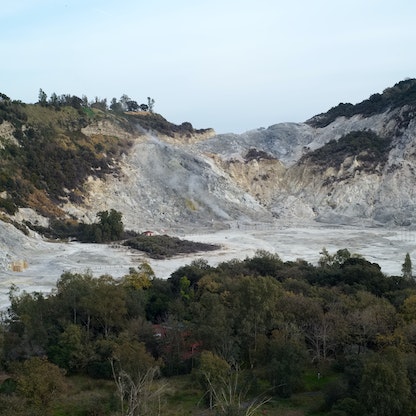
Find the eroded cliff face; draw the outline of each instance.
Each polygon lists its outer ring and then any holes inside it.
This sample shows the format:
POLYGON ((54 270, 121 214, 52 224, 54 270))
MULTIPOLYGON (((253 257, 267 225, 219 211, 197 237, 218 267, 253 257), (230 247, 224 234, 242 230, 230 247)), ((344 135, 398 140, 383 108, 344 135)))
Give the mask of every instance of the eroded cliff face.
POLYGON ((369 117, 357 115, 348 119, 343 117, 339 118, 324 128, 313 128, 307 125, 292 124, 276 125, 269 129, 253 131, 249 140, 245 137, 239 142, 237 136, 215 138, 209 143, 205 143, 202 149, 216 154, 213 160, 240 186, 265 206, 275 218, 288 222, 310 220, 339 224, 374 224, 407 225, 416 223, 415 205, 416 199, 415 173, 416 165, 416 120, 409 111, 409 106, 369 117), (318 162, 306 157, 314 151, 321 148, 331 140, 338 140, 349 133, 371 131, 389 143, 388 153, 384 161, 372 160, 365 150, 355 154, 347 154, 338 165, 330 164, 331 160, 318 162), (250 146, 269 153, 276 160, 262 159, 248 161, 244 159, 250 146), (222 147, 219 139, 226 143, 222 147))
MULTIPOLYGON (((116 157, 108 157, 108 173, 99 175, 94 169, 78 191, 80 199, 62 198, 54 207, 58 213, 87 222, 96 221, 96 212, 112 209, 122 212, 126 227, 134 230, 152 229, 156 230, 214 228, 228 228, 238 224, 280 221, 285 224, 313 221, 335 224, 416 225, 415 205, 416 201, 416 112, 411 105, 403 106, 366 116, 355 114, 350 117, 340 116, 322 128, 315 122, 277 124, 266 129, 256 129, 240 135, 232 134, 218 135, 211 129, 195 131, 188 122, 169 131, 166 119, 156 117, 152 126, 162 126, 160 132, 141 124, 144 118, 97 117, 85 124, 80 131, 89 147, 97 149, 125 143, 116 157)), ((13 139, 13 126, 2 122, 0 132, 3 142, 13 139)), ((13 219, 22 223, 29 218, 26 211, 20 210, 13 219)), ((105 150, 97 151, 99 155, 105 157, 105 150)), ((41 200, 33 208, 43 204, 41 200)))
POLYGON ((185 145, 174 145, 150 134, 136 141, 130 152, 119 162, 120 174, 116 176, 109 176, 104 180, 90 178, 85 185, 88 195, 83 205, 66 204, 65 209, 70 213, 85 221, 94 221, 95 213, 104 210, 115 209, 123 213, 123 220, 127 228, 139 230, 150 228, 160 230, 185 227, 206 227, 223 228, 233 221, 266 221, 271 219, 270 213, 251 195, 239 187, 237 183, 210 159, 193 153, 185 145))
POLYGON ((286 169, 282 162, 273 158, 266 158, 240 159, 235 158, 228 160, 224 160, 215 155, 211 155, 212 159, 224 172, 229 175, 230 179, 234 182, 243 190, 252 196, 264 206, 268 206, 271 202, 274 196, 282 186, 282 181, 285 175, 286 169))
MULTIPOLYGON (((357 131, 357 124, 367 126, 358 130, 370 129, 390 143, 386 160, 373 160, 367 155, 354 154, 347 156, 337 168, 332 167, 320 170, 310 160, 306 164, 298 163, 288 169, 284 180, 292 194, 308 205, 313 211, 318 221, 341 223, 377 223, 402 225, 414 223, 416 219, 414 209, 416 200, 415 169, 416 123, 414 118, 403 127, 403 115, 407 110, 401 109, 384 115, 358 120, 337 120, 326 128, 336 130, 343 127, 344 131, 357 131)), ((280 207, 285 205, 281 198, 277 197, 273 204, 273 210, 278 212, 280 207)))

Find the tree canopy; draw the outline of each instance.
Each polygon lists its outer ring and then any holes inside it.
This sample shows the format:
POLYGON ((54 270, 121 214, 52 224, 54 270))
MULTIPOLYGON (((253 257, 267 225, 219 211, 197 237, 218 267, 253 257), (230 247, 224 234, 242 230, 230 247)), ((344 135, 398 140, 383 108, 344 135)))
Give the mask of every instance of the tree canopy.
MULTIPOLYGON (((326 379, 326 391, 322 390, 322 411, 332 414, 393 415, 414 413, 416 400, 416 347, 415 282, 403 276, 384 276, 377 265, 345 249, 332 254, 324 249, 319 264, 315 266, 302 261, 284 262, 278 255, 262 251, 249 258, 224 262, 214 267, 201 260, 178 268, 168 280, 157 279, 148 263, 143 263, 119 279, 106 275, 94 277, 89 273, 64 273, 50 294, 20 292, 15 286, 10 291, 10 307, 1 325, 1 362, 5 371, 16 368, 10 375, 17 384, 8 383, 13 396, 24 398, 24 406, 52 406, 55 401, 48 378, 53 377, 57 384, 56 389, 65 389, 63 374, 93 377, 113 383, 119 409, 153 409, 156 402, 161 406, 167 391, 161 377, 166 381, 179 375, 193 374, 206 398, 205 405, 218 412, 235 411, 244 414, 244 403, 259 391, 253 386, 262 385, 276 401, 308 390, 308 374, 326 379), (29 368, 39 368, 34 376, 29 368), (226 401, 223 395, 227 390, 230 395, 226 401)), ((103 212, 97 218, 110 235, 117 231, 121 218, 116 212, 103 212)), ((0 407, 11 400, 0 388, 0 407)), ((19 415, 16 401, 12 408, 19 415)))

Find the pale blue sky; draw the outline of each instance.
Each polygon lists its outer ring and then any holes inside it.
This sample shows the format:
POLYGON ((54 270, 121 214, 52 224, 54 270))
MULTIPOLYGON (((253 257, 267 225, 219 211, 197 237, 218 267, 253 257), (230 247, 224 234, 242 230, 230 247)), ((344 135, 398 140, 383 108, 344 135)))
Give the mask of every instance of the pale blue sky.
POLYGON ((218 133, 233 132, 237 133, 286 121, 303 121, 342 102, 356 103, 408 77, 416 77, 416 58, 414 54, 416 42, 416 2, 412 0, 313 0, 258 0, 254 1, 236 0, 119 0, 3 0, 0 6, 0 92, 25 102, 37 102, 39 87, 47 93, 85 95, 91 100, 97 97, 110 99, 125 94, 142 104, 149 95, 155 99, 155 111, 174 123, 189 121, 197 128, 213 127, 218 133))

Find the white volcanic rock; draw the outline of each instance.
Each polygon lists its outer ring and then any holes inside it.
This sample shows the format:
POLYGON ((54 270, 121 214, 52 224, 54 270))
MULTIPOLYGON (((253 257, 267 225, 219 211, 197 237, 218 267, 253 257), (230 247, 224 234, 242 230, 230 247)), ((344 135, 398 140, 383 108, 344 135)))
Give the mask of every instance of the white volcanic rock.
POLYGON ((416 223, 415 205, 416 201, 416 118, 403 126, 403 116, 409 109, 405 107, 369 117, 357 115, 350 118, 340 117, 324 128, 315 128, 305 123, 283 123, 272 126, 267 129, 252 130, 239 136, 233 134, 221 135, 196 145, 195 149, 203 154, 207 154, 243 188, 269 209, 273 216, 288 221, 313 219, 330 223, 365 224, 384 223, 400 225, 416 223), (391 149, 386 164, 373 167, 372 171, 363 170, 361 165, 355 157, 347 157, 338 170, 331 168, 319 173, 312 164, 300 163, 302 156, 323 146, 331 140, 337 140, 349 132, 371 130, 381 137, 388 137, 391 141, 391 149), (249 149, 265 152, 276 160, 264 159, 260 158, 254 162, 245 159, 249 149))
POLYGON ((272 219, 270 214, 254 197, 240 189, 227 174, 213 164, 210 159, 191 152, 188 147, 165 142, 149 134, 145 138, 141 137, 134 145, 129 154, 120 162, 121 174, 116 176, 110 176, 104 181, 91 179, 85 184, 88 194, 84 206, 65 205, 66 211, 77 216, 86 221, 94 221, 96 211, 115 209, 123 213, 123 218, 126 228, 140 230, 151 228, 156 229, 174 229, 198 227, 212 227, 223 228, 230 221, 244 221, 248 220, 265 221, 272 219))

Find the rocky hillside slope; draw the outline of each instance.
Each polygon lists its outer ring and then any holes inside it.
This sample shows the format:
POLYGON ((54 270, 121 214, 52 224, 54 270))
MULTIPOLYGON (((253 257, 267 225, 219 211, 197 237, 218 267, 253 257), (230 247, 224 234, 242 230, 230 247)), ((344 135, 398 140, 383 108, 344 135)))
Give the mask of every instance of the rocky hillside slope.
POLYGON ((250 131, 242 135, 221 135, 200 143, 196 147, 198 151, 208 156, 243 188, 261 202, 273 216, 287 222, 298 222, 306 219, 337 224, 370 224, 411 225, 416 222, 415 204, 416 200, 416 80, 407 80, 385 90, 382 95, 376 94, 357 106, 342 104, 304 123, 283 123, 264 129, 250 131))
POLYGON ((97 212, 114 208, 122 213, 126 228, 138 230, 151 229, 165 231, 176 229, 221 228, 279 221, 294 224, 307 221, 314 221, 338 224, 382 224, 411 226, 416 223, 415 203, 416 199, 415 173, 416 161, 416 80, 405 80, 357 105, 342 104, 303 123, 284 123, 240 134, 216 135, 211 129, 195 131, 188 122, 176 127, 156 114, 120 114, 88 108, 64 108, 59 110, 37 105, 25 105, 0 97, 0 144, 3 163, 0 169, 0 204, 2 219, 17 224, 47 225, 52 217, 89 222, 94 221, 97 212))

